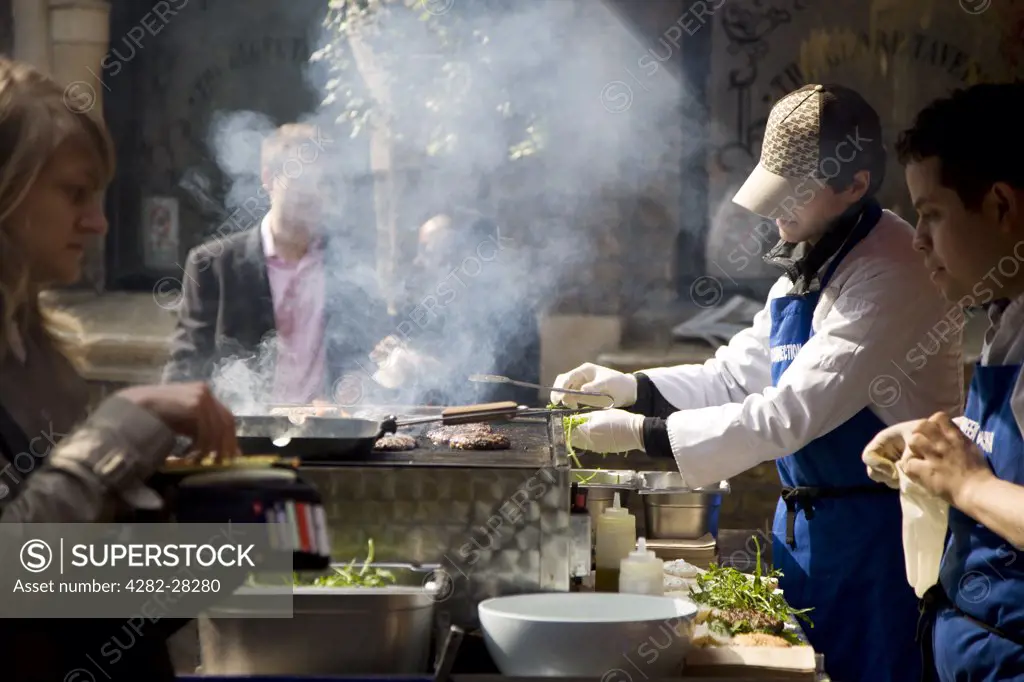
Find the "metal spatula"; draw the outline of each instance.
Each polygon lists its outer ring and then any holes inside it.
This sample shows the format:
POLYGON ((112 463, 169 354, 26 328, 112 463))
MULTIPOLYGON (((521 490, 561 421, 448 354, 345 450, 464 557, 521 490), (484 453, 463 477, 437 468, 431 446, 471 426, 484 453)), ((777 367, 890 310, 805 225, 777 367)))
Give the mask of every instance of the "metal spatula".
POLYGON ((614 398, 610 395, 603 393, 545 386, 528 382, 513 380, 504 376, 488 374, 474 374, 469 376, 469 380, 473 382, 484 383, 504 383, 527 388, 532 388, 545 391, 555 391, 567 394, 600 397, 608 398, 614 405, 614 398))

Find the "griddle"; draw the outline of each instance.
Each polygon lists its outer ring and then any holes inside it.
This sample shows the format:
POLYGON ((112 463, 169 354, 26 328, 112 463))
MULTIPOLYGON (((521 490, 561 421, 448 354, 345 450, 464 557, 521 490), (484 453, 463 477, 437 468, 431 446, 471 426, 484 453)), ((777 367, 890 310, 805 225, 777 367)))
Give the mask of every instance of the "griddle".
MULTIPOLYGON (((486 422, 522 421, 525 415, 547 414, 551 411, 518 407, 514 402, 507 402, 444 408, 416 408, 403 417, 392 415, 383 416, 371 407, 360 408, 357 417, 322 417, 310 416, 295 418, 283 415, 236 416, 236 432, 241 452, 246 455, 274 455, 300 458, 305 462, 359 461, 367 459, 370 455, 394 455, 401 461, 408 460, 410 455, 424 449, 437 450, 424 435, 428 430, 442 426, 486 422), (413 451, 380 453, 373 450, 373 446, 381 436, 399 431, 415 437, 420 447, 413 451)), ((515 439, 508 433, 514 449, 523 438, 517 433, 515 439)), ((471 454, 482 454, 483 451, 467 451, 471 454)), ((539 423, 547 424, 546 415, 539 423)), ((544 437, 545 447, 550 442, 544 437)), ((441 447, 451 453, 447 446, 441 447)))
POLYGON ((372 450, 360 457, 334 463, 324 462, 326 466, 339 465, 349 465, 357 461, 360 466, 404 466, 478 468, 512 468, 537 469, 550 464, 552 455, 552 441, 547 418, 518 418, 506 422, 489 424, 493 430, 506 436, 510 443, 510 448, 503 450, 456 450, 447 445, 435 445, 426 435, 438 425, 432 424, 408 429, 402 432, 415 437, 417 448, 406 451, 380 451, 372 450))

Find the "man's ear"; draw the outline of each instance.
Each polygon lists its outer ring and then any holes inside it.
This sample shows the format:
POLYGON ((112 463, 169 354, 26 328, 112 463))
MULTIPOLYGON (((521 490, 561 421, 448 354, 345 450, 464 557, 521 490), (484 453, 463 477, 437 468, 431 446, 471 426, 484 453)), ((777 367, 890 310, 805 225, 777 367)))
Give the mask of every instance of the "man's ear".
POLYGON ((870 187, 871 179, 871 172, 865 169, 855 173, 850 184, 845 191, 850 195, 849 198, 854 202, 858 201, 864 197, 870 187))
POLYGON ((1008 232, 1024 227, 1021 221, 1024 217, 1022 201, 1024 197, 1024 192, 1015 188, 1004 182, 997 182, 991 188, 985 200, 985 204, 993 217, 997 220, 1001 230, 1008 232))

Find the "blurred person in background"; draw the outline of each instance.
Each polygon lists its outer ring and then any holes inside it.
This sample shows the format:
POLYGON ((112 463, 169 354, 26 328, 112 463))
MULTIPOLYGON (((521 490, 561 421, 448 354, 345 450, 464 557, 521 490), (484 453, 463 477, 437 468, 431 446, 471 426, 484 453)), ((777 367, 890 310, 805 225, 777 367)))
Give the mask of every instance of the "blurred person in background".
POLYGON ((372 255, 354 248, 353 229, 344 214, 346 187, 339 188, 328 156, 317 153, 318 128, 307 124, 287 124, 265 139, 261 151, 261 181, 271 206, 258 225, 226 237, 213 239, 191 250, 186 263, 181 304, 164 381, 213 380, 216 391, 232 404, 307 404, 313 401, 333 401, 346 376, 366 376, 361 367, 387 328, 387 309, 378 293, 372 255), (241 378, 222 370, 244 368, 241 378))
POLYGON ((949 534, 936 585, 926 593, 922 643, 926 662, 943 682, 1024 680, 1024 567, 1017 550, 1024 547, 1024 283, 1024 131, 1019 120, 1024 109, 1024 84, 985 84, 958 91, 925 107, 896 143, 918 219, 915 243, 936 286, 948 300, 966 309, 985 306, 991 323, 972 380, 964 416, 955 422, 943 413, 889 427, 865 451, 865 462, 872 452, 900 457, 904 475, 949 503, 949 534))
MULTIPOLYGON (((857 92, 839 85, 807 85, 776 102, 768 119, 759 162, 733 200, 756 214, 775 219, 781 239, 764 258, 784 271, 750 328, 737 334, 705 364, 656 368, 629 375, 589 363, 558 377, 555 386, 611 394, 618 409, 597 411, 572 433, 573 447, 600 452, 646 451, 647 455, 674 459, 685 485, 694 489, 728 479, 766 461, 775 461, 783 487, 774 518, 772 560, 787 602, 797 609, 812 609, 806 634, 832 679, 844 682, 905 682, 921 675, 920 653, 914 639, 919 603, 905 576, 899 494, 867 476, 861 458, 864 446, 887 426, 941 410, 956 415, 962 410, 963 388, 960 333, 937 339, 936 330, 949 327, 949 305, 938 296, 913 248, 914 228, 878 204, 875 195, 883 180, 887 157, 879 115, 857 92), (929 357, 915 360, 918 344, 927 344, 929 357)), ((551 400, 607 406, 607 402, 555 392, 551 400)))
MULTIPOLYGON (((32 67, 0 58, 0 472, 0 521, 7 523, 56 523, 113 521, 148 501, 138 499, 139 485, 160 467, 175 446, 177 434, 191 438, 198 451, 230 458, 237 450, 233 417, 202 383, 134 387, 119 391, 88 413, 88 387, 62 349, 59 333, 73 330, 39 305, 39 292, 46 287, 71 285, 79 280, 87 245, 104 237, 108 225, 103 210, 103 194, 113 175, 115 156, 107 130, 96 117, 68 109, 62 87, 32 67)), ((6 682, 55 682, 81 667, 126 626, 122 620, 27 620, 1 619, 0 624, 0 678, 6 682)), ((108 667, 109 679, 127 682, 174 680, 165 640, 186 621, 168 619, 148 628, 116 665, 108 667)))
POLYGON ((418 231, 417 253, 405 290, 394 333, 376 346, 373 357, 380 367, 373 378, 404 400, 433 405, 451 405, 511 400, 528 406, 538 402, 538 391, 505 384, 473 383, 467 378, 472 374, 496 374, 520 381, 539 383, 540 363, 540 335, 534 308, 525 298, 527 273, 493 220, 474 215, 461 215, 455 212, 436 215, 424 223, 418 231))

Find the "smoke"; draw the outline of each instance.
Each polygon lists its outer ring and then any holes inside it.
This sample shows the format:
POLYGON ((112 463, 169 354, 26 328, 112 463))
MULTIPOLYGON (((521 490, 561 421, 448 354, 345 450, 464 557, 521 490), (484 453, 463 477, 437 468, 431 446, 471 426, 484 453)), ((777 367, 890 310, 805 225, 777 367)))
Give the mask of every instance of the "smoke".
MULTIPOLYGON (((379 4, 370 0, 377 13, 363 24, 358 41, 348 41, 340 15, 330 14, 319 31, 318 48, 304 77, 321 95, 322 105, 301 118, 323 133, 286 181, 295 182, 312 167, 332 178, 333 188, 318 195, 333 247, 324 266, 329 305, 343 321, 328 330, 331 347, 359 349, 357 364, 346 373, 360 381, 359 401, 459 402, 516 397, 465 380, 474 373, 516 373, 512 379, 540 381, 537 317, 557 304, 583 313, 618 314, 633 277, 619 268, 623 253, 640 253, 651 245, 631 239, 630 206, 671 168, 681 166, 679 142, 665 139, 683 129, 679 117, 694 104, 661 62, 604 3, 582 0, 500 3, 487 0, 422 0, 379 4), (432 267, 414 267, 418 227, 427 216, 449 214, 456 228, 455 257, 432 267), (410 358, 429 357, 439 362, 429 371, 404 370, 401 390, 385 390, 372 378, 379 368, 369 353, 385 337, 393 337, 410 358), (390 205, 365 182, 374 170, 356 142, 385 125, 392 153, 390 205), (390 298, 392 317, 364 321, 347 293, 355 286, 369 298, 390 298), (495 221, 494 233, 481 233, 481 218, 495 221), (394 226, 394 240, 381 226, 394 226), (372 203, 374 214, 359 209, 372 203)), ((259 175, 260 140, 280 122, 249 111, 225 111, 215 117, 207 134, 211 152, 228 181, 223 236, 257 226, 270 205, 259 175)), ((219 364, 213 384, 237 411, 266 401, 273 354, 271 338, 253 358, 241 354, 219 364)), ((211 192, 200 176, 181 182, 202 202, 211 192)), ((702 140, 683 140, 682 152, 697 152, 702 140)), ((675 234, 657 237, 670 245, 675 234)))

